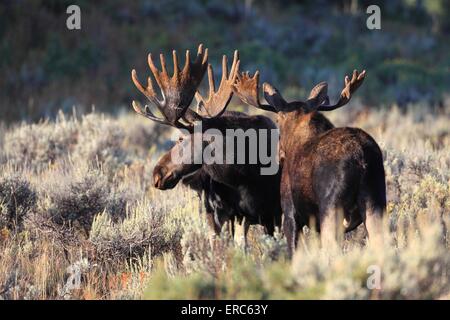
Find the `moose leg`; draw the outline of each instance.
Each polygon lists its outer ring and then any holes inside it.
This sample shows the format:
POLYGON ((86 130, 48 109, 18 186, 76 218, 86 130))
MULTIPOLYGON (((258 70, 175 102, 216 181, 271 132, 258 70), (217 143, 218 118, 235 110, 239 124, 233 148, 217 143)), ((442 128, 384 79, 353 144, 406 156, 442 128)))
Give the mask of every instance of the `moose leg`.
POLYGON ((337 220, 336 222, 335 210, 332 208, 324 208, 320 210, 320 234, 321 244, 323 248, 332 248, 336 244, 337 236, 336 228, 337 220))
POLYGON ((228 235, 232 237, 234 237, 234 218, 230 218, 226 217, 221 220, 222 230, 224 225, 225 227, 225 229, 228 235))
POLYGON ((336 247, 337 244, 342 240, 344 232, 344 226, 342 222, 344 219, 344 209, 342 206, 336 205, 334 199, 329 199, 323 203, 319 205, 319 217, 320 235, 322 247, 330 250, 336 247))
POLYGON ((275 225, 273 220, 269 218, 270 219, 265 219, 266 221, 264 223, 264 227, 266 234, 267 234, 273 237, 275 229, 275 225))
POLYGON ((221 226, 217 224, 214 215, 214 213, 210 212, 206 212, 206 215, 207 223, 209 227, 211 234, 216 235, 220 235, 221 230, 221 226))
POLYGON ((347 170, 343 169, 351 164, 343 162, 336 166, 325 167, 320 171, 318 177, 325 177, 317 181, 315 192, 319 197, 318 210, 319 208, 319 224, 321 241, 324 248, 333 249, 343 241, 345 231, 353 228, 363 221, 359 219, 358 200, 359 192, 358 187, 361 180, 361 173, 357 170, 347 170))
POLYGON ((290 212, 286 210, 283 210, 284 213, 283 230, 287 240, 288 256, 290 259, 293 255, 295 250, 297 236, 296 238, 297 229, 295 220, 293 216, 293 212, 290 212))
POLYGON ((244 251, 247 252, 248 240, 248 234, 250 226, 250 224, 244 216, 243 222, 244 224, 244 251))
POLYGON ((245 217, 244 216, 240 222, 237 218, 235 221, 235 229, 234 240, 236 244, 240 247, 244 248, 245 251, 247 247, 247 237, 250 225, 245 217))
POLYGON ((365 227, 368 235, 369 240, 369 244, 372 245, 378 246, 383 244, 383 232, 382 227, 383 223, 383 219, 382 219, 385 209, 373 203, 372 199, 366 199, 365 210, 363 218, 365 227))
POLYGON ((386 210, 386 190, 384 170, 381 159, 378 162, 370 163, 361 195, 362 199, 358 202, 362 203, 362 217, 369 239, 369 244, 374 245, 383 245, 383 216, 386 210))
POLYGON ((292 258, 295 250, 297 237, 297 226, 295 218, 295 214, 296 214, 291 192, 291 190, 288 173, 283 173, 280 189, 281 200, 281 204, 283 216, 283 231, 287 239, 288 255, 289 258, 292 258))
POLYGON ((203 196, 203 192, 197 192, 197 193, 199 200, 199 213, 200 217, 203 216, 203 202, 204 204, 203 196))
POLYGON ((228 227, 229 233, 229 234, 234 240, 235 230, 235 217, 231 217, 228 219, 229 229, 228 227))

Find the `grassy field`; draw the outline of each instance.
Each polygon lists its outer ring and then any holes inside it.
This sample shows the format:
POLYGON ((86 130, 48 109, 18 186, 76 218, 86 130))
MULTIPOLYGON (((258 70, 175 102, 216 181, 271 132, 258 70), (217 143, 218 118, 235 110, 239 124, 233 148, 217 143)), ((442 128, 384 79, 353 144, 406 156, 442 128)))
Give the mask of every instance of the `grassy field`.
POLYGON ((381 247, 366 245, 363 227, 347 235, 343 243, 333 248, 320 248, 316 234, 308 230, 292 261, 286 260, 286 241, 279 232, 274 238, 265 236, 257 226, 251 229, 248 249, 244 250, 239 234, 233 239, 225 233, 211 242, 205 219, 199 213, 199 202, 195 193, 181 186, 171 191, 158 191, 151 186, 151 173, 158 156, 169 147, 170 131, 132 114, 125 113, 115 117, 93 113, 83 116, 60 114, 56 120, 0 128, 0 299, 182 299, 186 298, 288 299, 450 299, 450 257, 448 228, 450 224, 450 104, 446 100, 446 107, 432 111, 419 104, 402 110, 395 107, 375 110, 364 108, 357 103, 327 115, 337 126, 358 126, 373 135, 383 149, 388 188, 388 211, 385 223, 385 244, 381 247), (373 290, 366 287, 374 268, 381 272, 381 285, 373 290))

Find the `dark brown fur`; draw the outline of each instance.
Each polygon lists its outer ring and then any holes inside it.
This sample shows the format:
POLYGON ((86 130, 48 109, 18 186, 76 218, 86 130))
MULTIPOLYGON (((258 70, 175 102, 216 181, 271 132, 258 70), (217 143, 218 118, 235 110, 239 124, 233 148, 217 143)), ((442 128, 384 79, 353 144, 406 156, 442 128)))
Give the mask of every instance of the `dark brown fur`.
POLYGON ((385 175, 381 150, 372 137, 360 129, 350 128, 336 128, 320 113, 308 110, 305 106, 299 105, 292 111, 278 112, 278 124, 280 128, 280 154, 282 158, 281 199, 284 217, 284 228, 291 254, 299 232, 313 220, 318 231, 322 231, 322 235, 334 237, 339 235, 339 225, 346 232, 351 231, 364 221, 369 234, 378 233, 379 219, 383 214, 386 206, 385 175))
POLYGON ((351 78, 345 76, 343 89, 337 103, 329 105, 326 82, 321 82, 313 88, 307 101, 286 102, 277 89, 266 82, 263 86, 265 97, 269 105, 261 104, 259 100, 259 71, 252 76, 248 72, 239 74, 234 88, 237 95, 248 104, 264 110, 277 113, 277 120, 280 131, 279 153, 282 167, 282 173, 280 189, 282 210, 284 217, 283 229, 288 241, 289 253, 293 253, 299 232, 312 221, 324 240, 335 240, 341 231, 350 231, 363 222, 370 236, 376 237, 381 234, 381 218, 385 210, 386 204, 385 175, 381 150, 373 138, 360 129, 348 128, 334 128, 330 121, 316 111, 330 111, 341 107, 348 103, 352 95, 364 81, 366 73, 354 70, 351 78))
MULTIPOLYGON (((253 224, 260 224, 264 226, 268 234, 273 234, 275 226, 281 226, 281 212, 279 192, 280 172, 275 175, 269 175, 265 176, 260 174, 261 164, 205 164, 201 165, 187 164, 175 164, 171 158, 171 150, 158 161, 154 171, 154 178, 155 186, 160 189, 172 189, 182 178, 192 189, 205 193, 205 205, 208 217, 214 217, 214 231, 219 232, 223 222, 236 217, 240 219, 245 217, 246 229, 253 224)), ((203 130, 214 128, 224 133, 226 129, 276 129, 275 125, 269 118, 262 116, 249 116, 242 113, 232 112, 227 112, 219 118, 207 119, 203 120, 203 130)), ((248 143, 246 143, 246 154, 248 151, 248 143)), ((181 147, 179 142, 174 148, 181 147)), ((190 140, 192 134, 185 138, 190 140)))

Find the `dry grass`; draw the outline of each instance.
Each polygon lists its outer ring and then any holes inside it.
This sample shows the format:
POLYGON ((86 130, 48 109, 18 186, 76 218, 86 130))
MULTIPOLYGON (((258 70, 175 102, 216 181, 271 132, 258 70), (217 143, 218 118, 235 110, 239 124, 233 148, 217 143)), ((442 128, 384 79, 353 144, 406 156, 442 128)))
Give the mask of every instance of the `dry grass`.
POLYGON ((403 113, 397 108, 361 111, 359 106, 328 114, 336 124, 361 127, 371 133, 380 144, 384 152, 388 187, 388 215, 386 220, 384 245, 367 246, 361 228, 348 235, 342 245, 334 248, 320 248, 315 233, 307 232, 293 260, 286 260, 286 241, 279 232, 275 238, 265 236, 258 227, 252 228, 249 247, 245 250, 225 233, 214 241, 210 240, 205 220, 198 214, 199 202, 194 193, 180 186, 174 190, 162 192, 151 187, 150 175, 155 160, 164 148, 169 132, 134 115, 123 115, 116 118, 92 114, 77 118, 60 115, 57 120, 30 125, 20 125, 7 129, 0 126, 0 261, 0 299, 107 299, 174 298, 337 299, 448 299, 450 292, 450 257, 448 233, 450 216, 450 108, 430 113, 418 105, 403 113), (371 290, 367 286, 369 266, 374 266, 381 271, 381 288, 371 290), (72 286, 74 274, 79 276, 79 286, 72 286))

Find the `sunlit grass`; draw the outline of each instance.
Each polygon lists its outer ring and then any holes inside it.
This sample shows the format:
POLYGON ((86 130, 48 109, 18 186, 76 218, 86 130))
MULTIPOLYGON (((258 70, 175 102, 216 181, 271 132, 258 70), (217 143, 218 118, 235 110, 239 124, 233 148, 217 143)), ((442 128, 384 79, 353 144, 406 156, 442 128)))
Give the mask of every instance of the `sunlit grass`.
POLYGON ((307 230, 292 261, 286 259, 286 241, 279 231, 274 238, 264 235, 260 228, 252 226, 247 249, 225 232, 213 240, 205 220, 199 213, 200 205, 197 194, 181 186, 169 191, 155 190, 151 184, 151 170, 167 139, 168 131, 134 115, 123 115, 117 118, 91 114, 76 120, 67 116, 33 125, 18 125, 6 130, 1 128, 5 143, 0 143, 0 297, 8 299, 157 299, 161 298, 266 299, 428 299, 449 298, 450 258, 448 233, 450 206, 450 109, 432 113, 419 106, 414 106, 404 114, 398 108, 370 110, 355 106, 328 114, 336 124, 361 127, 372 134, 383 149, 388 189, 388 214, 385 222, 384 245, 367 246, 362 227, 348 235, 342 244, 333 248, 320 248, 316 234, 307 230), (380 289, 367 288, 371 266, 379 268, 381 275, 380 289), (80 287, 74 289, 66 284, 75 267, 80 271, 80 287))

